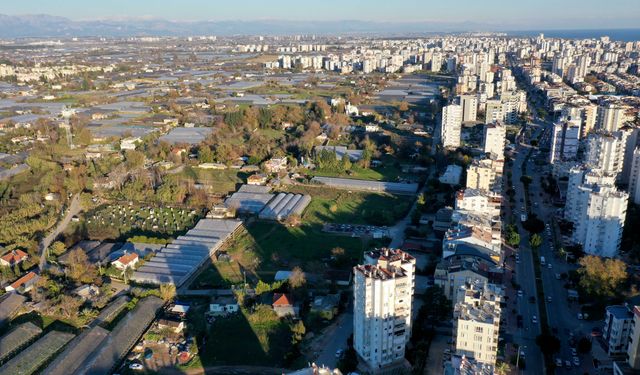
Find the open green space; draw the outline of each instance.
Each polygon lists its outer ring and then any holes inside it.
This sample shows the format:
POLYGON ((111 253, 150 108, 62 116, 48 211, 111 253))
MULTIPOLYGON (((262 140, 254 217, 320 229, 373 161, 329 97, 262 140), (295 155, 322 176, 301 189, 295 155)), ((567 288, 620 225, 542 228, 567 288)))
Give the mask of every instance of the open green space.
POLYGON ((244 173, 234 169, 220 170, 203 169, 195 167, 186 167, 181 174, 186 178, 192 179, 196 182, 207 186, 212 193, 221 194, 225 194, 236 191, 236 184, 245 183, 247 175, 244 173))

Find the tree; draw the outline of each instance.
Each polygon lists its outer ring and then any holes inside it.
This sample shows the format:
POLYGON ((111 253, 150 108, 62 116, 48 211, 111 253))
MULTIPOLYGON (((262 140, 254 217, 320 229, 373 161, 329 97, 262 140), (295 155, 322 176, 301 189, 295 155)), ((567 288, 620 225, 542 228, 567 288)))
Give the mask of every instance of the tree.
POLYGON ((201 145, 198 149, 198 161, 201 163, 209 163, 213 162, 213 154, 210 147, 207 145, 201 145))
POLYGON ((166 283, 162 283, 164 284, 161 284, 159 289, 160 297, 167 303, 171 301, 175 298, 176 294, 176 288, 174 284, 166 283))
POLYGON ((424 315, 428 321, 430 321, 433 326, 437 322, 446 321, 450 319, 452 312, 452 305, 450 300, 445 296, 443 288, 438 286, 433 286, 427 289, 423 297, 425 303, 422 308, 424 309, 424 315))
POLYGON ((78 247, 73 250, 69 253, 69 257, 67 261, 67 274, 70 279, 76 282, 85 283, 91 283, 97 276, 97 271, 95 266, 89 262, 87 255, 82 249, 78 247))
POLYGON ((510 365, 509 364, 505 362, 499 361, 496 365, 495 369, 495 373, 498 375, 506 375, 510 373, 511 371, 510 365))
POLYGON ((402 112, 405 112, 409 110, 409 106, 408 102, 404 101, 403 101, 398 104, 398 110, 402 112))
POLYGON ((302 341, 303 338, 306 333, 306 329, 301 319, 298 322, 291 326, 292 338, 292 344, 295 345, 302 341))
POLYGON ((127 150, 125 153, 125 164, 128 171, 134 170, 140 168, 144 165, 145 160, 145 156, 142 152, 134 150, 127 150))
POLYGON ((590 255, 580 259, 579 263, 582 267, 577 271, 580 276, 579 284, 587 293, 596 298, 609 298, 615 296, 618 289, 627 279, 627 275, 626 266, 624 262, 618 259, 603 259, 599 257, 590 255))
POLYGON ((543 240, 541 236, 539 234, 535 233, 530 236, 529 243, 532 248, 537 248, 541 245, 543 240))
POLYGON ((305 285, 306 283, 306 278, 301 268, 296 266, 292 271, 288 279, 289 284, 292 288, 296 289, 301 287, 305 285))
POLYGON ((59 241, 56 241, 51 244, 49 251, 50 253, 56 256, 58 256, 62 254, 66 251, 66 247, 65 244, 59 241))
POLYGON ((541 334, 536 337, 536 343, 540 348, 540 349, 545 356, 550 356, 559 351, 561 344, 560 340, 555 336, 554 336, 546 332, 541 334))
POLYGON ((517 230, 512 230, 514 229, 510 228, 508 230, 507 238, 507 242, 510 246, 515 247, 519 245, 521 240, 520 236, 517 230))

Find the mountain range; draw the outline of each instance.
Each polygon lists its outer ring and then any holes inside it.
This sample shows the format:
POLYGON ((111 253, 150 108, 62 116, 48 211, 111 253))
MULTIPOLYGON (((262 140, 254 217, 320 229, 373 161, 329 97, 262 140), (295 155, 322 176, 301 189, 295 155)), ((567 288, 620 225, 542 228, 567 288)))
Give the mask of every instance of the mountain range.
POLYGON ((391 34, 395 33, 410 34, 420 34, 436 32, 458 32, 484 30, 494 30, 495 26, 478 23, 468 22, 448 23, 435 21, 431 22, 371 22, 358 20, 320 21, 261 20, 245 21, 236 20, 224 21, 172 21, 161 19, 129 19, 77 21, 62 17, 47 15, 0 15, 0 38, 47 37, 81 37, 92 36, 115 37, 140 36, 178 36, 201 35, 262 35, 307 34, 391 34))

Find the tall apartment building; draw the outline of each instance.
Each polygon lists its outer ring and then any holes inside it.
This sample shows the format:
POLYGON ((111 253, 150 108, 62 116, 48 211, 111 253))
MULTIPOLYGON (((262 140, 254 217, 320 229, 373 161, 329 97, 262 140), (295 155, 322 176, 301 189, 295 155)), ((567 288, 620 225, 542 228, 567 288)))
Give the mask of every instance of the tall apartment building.
POLYGON ((485 190, 492 190, 496 181, 499 172, 497 171, 493 161, 489 159, 483 159, 481 160, 473 160, 471 164, 468 166, 467 171, 466 188, 485 190))
POLYGON ((487 100, 485 108, 485 124, 489 124, 504 121, 504 115, 502 103, 500 100, 487 100))
POLYGON ((640 204, 640 147, 634 149, 629 178, 628 193, 629 191, 630 199, 636 204, 640 204))
POLYGON ((574 230, 572 236, 573 242, 582 245, 585 253, 605 257, 615 257, 619 250, 626 214, 628 196, 626 192, 618 191, 614 184, 615 176, 605 174, 601 171, 588 169, 584 167, 575 167, 570 170, 566 202, 564 214, 566 219, 574 223, 574 230))
POLYGON ((472 122, 476 121, 477 117, 478 99, 476 95, 460 95, 460 104, 462 107, 462 122, 472 122))
POLYGON ((415 286, 415 258, 399 250, 385 249, 380 249, 365 253, 365 264, 354 267, 354 348, 363 361, 372 369, 377 369, 404 361, 405 347, 410 337, 411 331, 411 316, 414 290, 415 286))
POLYGON ((607 351, 610 356, 619 356, 627 353, 629 337, 632 321, 633 323, 633 314, 626 305, 614 305, 612 306, 607 306, 605 310, 605 320, 603 330, 603 338, 607 346, 607 351))
POLYGON ((454 313, 454 327, 456 340, 455 342, 456 354, 474 358, 476 362, 491 366, 495 366, 498 344, 499 328, 501 316, 500 302, 503 298, 503 292, 501 287, 492 284, 476 285, 464 286, 464 293, 458 293, 460 300, 455 304, 454 313))
POLYGON ((580 133, 580 126, 575 124, 574 122, 562 121, 553 125, 551 137, 550 164, 553 164, 560 161, 568 160, 572 160, 576 158, 578 150, 580 133))
POLYGON ((489 153, 496 156, 498 159, 502 160, 504 157, 504 153, 506 138, 506 128, 499 124, 488 124, 484 126, 483 143, 483 150, 485 153, 489 153))
POLYGON ((631 367, 636 370, 640 370, 640 306, 634 306, 633 311, 633 321, 631 325, 630 333, 629 338, 629 343, 627 351, 628 362, 631 367))
POLYGON ((602 170, 604 173, 611 174, 618 176, 623 170, 627 140, 628 133, 620 131, 609 133, 595 133, 588 136, 586 144, 585 162, 593 168, 602 170))
POLYGON ((442 119, 440 131, 442 145, 446 148, 448 147, 455 148, 459 147, 461 143, 462 112, 462 105, 448 105, 443 108, 442 113, 442 119))
POLYGON ((612 132, 617 130, 624 125, 628 118, 626 114, 627 108, 623 106, 613 103, 608 103, 599 106, 597 110, 597 114, 596 129, 607 132, 612 132))

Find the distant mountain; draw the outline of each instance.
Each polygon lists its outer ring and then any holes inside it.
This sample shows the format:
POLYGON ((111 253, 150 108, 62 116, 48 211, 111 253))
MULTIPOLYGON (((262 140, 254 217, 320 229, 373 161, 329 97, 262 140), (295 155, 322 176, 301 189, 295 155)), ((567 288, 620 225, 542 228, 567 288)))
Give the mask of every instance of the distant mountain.
POLYGON ((43 15, 8 16, 0 14, 0 38, 45 37, 73 37, 94 36, 115 37, 138 36, 177 36, 200 35, 245 35, 312 34, 416 34, 434 32, 452 32, 486 30, 494 30, 495 26, 469 22, 461 23, 427 22, 372 22, 353 20, 331 21, 295 21, 273 20, 235 21, 211 21, 181 22, 156 19, 105 20, 75 21, 62 17, 43 15))

